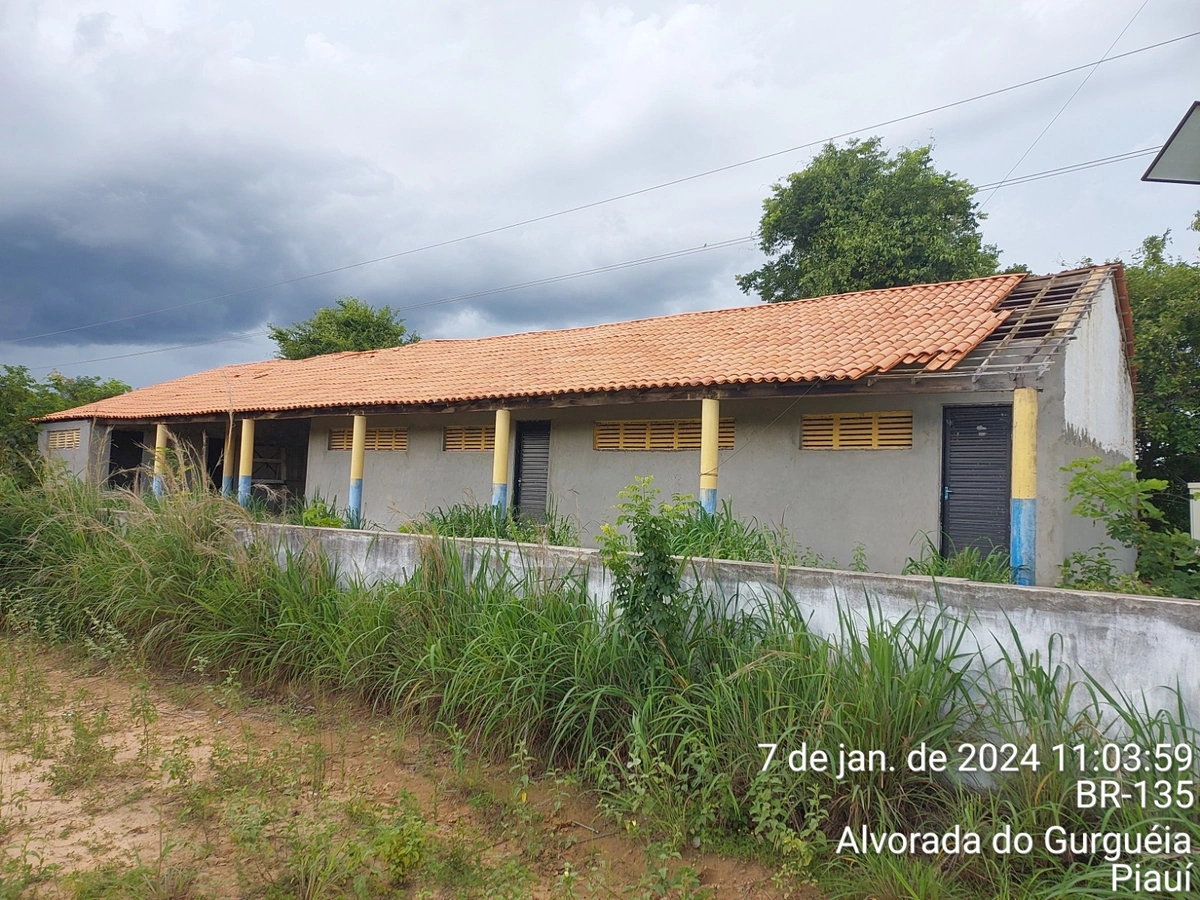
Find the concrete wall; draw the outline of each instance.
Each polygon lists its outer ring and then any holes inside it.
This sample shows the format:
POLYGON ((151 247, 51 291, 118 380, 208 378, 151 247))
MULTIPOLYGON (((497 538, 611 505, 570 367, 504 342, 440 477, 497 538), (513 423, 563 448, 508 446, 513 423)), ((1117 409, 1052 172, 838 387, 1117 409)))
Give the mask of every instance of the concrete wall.
MULTIPOLYGON (((56 422, 43 426, 39 434, 38 448, 43 457, 49 460, 63 464, 72 475, 82 479, 93 479, 101 464, 107 461, 107 446, 105 441, 93 439, 93 423, 87 419, 56 422), (48 450, 49 434, 54 431, 71 430, 78 428, 80 432, 80 440, 77 448, 48 450)), ((104 429, 94 429, 102 434, 104 429)))
MULTIPOLYGON (((864 544, 870 569, 898 573, 908 557, 919 555, 925 535, 939 535, 943 409, 947 405, 1011 403, 1011 392, 802 397, 798 399, 723 401, 720 415, 736 420, 735 448, 721 451, 718 498, 731 498, 736 515, 786 527, 797 541, 827 559, 849 564, 857 542, 864 544), (913 411, 914 439, 911 450, 800 450, 801 416, 808 413, 905 409, 913 411)), ((701 404, 694 402, 513 411, 513 420, 547 419, 551 421, 550 490, 557 509, 580 522, 586 543, 591 543, 602 523, 614 521, 617 493, 637 477, 651 475, 664 496, 698 493, 699 452, 594 451, 593 424, 597 420, 699 418, 701 404)), ((492 414, 368 417, 368 427, 407 426, 409 450, 366 452, 364 502, 366 519, 390 530, 426 509, 463 501, 487 503, 491 492, 491 452, 453 453, 441 451, 442 429, 447 424, 492 424, 492 414)), ((1039 406, 1039 505, 1037 581, 1054 584, 1065 552, 1094 546, 1104 535, 1093 524, 1069 515, 1063 501, 1066 477, 1058 469, 1075 458, 1105 452, 1079 432, 1065 433, 1061 366, 1049 371, 1039 406)), ((308 490, 346 503, 350 452, 327 450, 329 428, 349 428, 350 418, 313 419, 309 448, 308 490)))
MULTIPOLYGON (((701 560, 689 566, 690 580, 717 596, 727 597, 745 610, 790 596, 814 631, 830 636, 839 633, 839 610, 850 610, 861 619, 869 602, 889 622, 919 609, 928 615, 941 604, 957 619, 970 623, 973 643, 986 663, 999 660, 1001 648, 1011 654, 1017 652, 1013 629, 1027 653, 1037 653, 1043 665, 1053 661, 1066 665, 1077 679, 1086 671, 1106 687, 1136 698, 1145 695, 1151 709, 1174 709, 1176 699, 1169 689, 1178 684, 1192 723, 1200 723, 1200 601, 972 583, 957 579, 935 579, 798 568, 781 570, 762 564, 701 560)), ((403 582, 412 575, 431 539, 425 536, 283 526, 258 526, 261 537, 296 554, 319 548, 337 561, 345 578, 403 582)), ((590 598, 602 605, 610 601, 611 583, 594 550, 511 544, 507 542, 453 540, 467 573, 495 577, 508 570, 518 582, 528 575, 547 582, 570 577, 586 583, 590 598)))
POLYGON ((1100 524, 1073 514, 1065 497, 1070 475, 1060 469, 1079 458, 1098 457, 1107 465, 1134 460, 1134 426, 1132 385, 1123 354, 1116 298, 1111 281, 1105 282, 1075 334, 1045 376, 1039 398, 1039 537, 1037 583, 1054 584, 1063 560, 1068 554, 1102 548, 1126 571, 1132 571, 1136 557, 1133 549, 1111 543, 1100 524), (1048 544, 1042 548, 1043 535, 1048 544))
MULTIPOLYGON (((408 427, 408 451, 370 451, 365 454, 364 469, 363 515, 367 521, 392 529, 427 509, 463 502, 487 504, 491 497, 492 452, 443 452, 442 432, 444 425, 490 425, 494 423, 494 413, 475 413, 456 415, 368 416, 368 427, 408 427)), ((329 451, 328 442, 330 428, 351 428, 352 418, 313 418, 309 435, 307 483, 306 491, 311 497, 315 492, 343 507, 347 505, 350 474, 350 451, 329 451)))

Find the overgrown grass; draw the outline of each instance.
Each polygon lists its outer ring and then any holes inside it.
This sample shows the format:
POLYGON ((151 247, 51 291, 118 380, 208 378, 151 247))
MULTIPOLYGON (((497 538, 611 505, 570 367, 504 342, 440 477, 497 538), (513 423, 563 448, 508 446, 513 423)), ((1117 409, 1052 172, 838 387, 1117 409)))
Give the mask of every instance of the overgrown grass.
POLYGON ((942 554, 930 537, 926 534, 920 557, 908 559, 901 572, 906 575, 917 574, 944 577, 962 578, 980 582, 1012 583, 1012 566, 1009 553, 1001 548, 995 548, 986 553, 975 547, 968 547, 947 556, 942 554))
POLYGON ((1059 898, 1101 896, 1107 864, 1098 854, 933 857, 832 853, 845 827, 867 825, 872 832, 971 828, 988 837, 1006 824, 1040 835, 1050 823, 1085 832, 1170 827, 1200 843, 1200 816, 1193 810, 1079 810, 1074 803, 1074 784, 1084 773, 1046 769, 1048 748, 1058 743, 1098 748, 1108 735, 1141 744, 1197 741, 1182 715, 1155 714, 1024 648, 983 671, 968 626, 937 608, 916 609, 896 622, 881 618, 868 598, 845 598, 836 635, 817 635, 789 600, 738 612, 736 599, 677 594, 679 633, 635 640, 616 612, 593 607, 580 583, 468 576, 450 544, 436 544, 408 585, 340 587, 335 564, 318 556, 288 557, 280 567, 269 547, 241 542, 232 529, 249 524, 239 508, 218 498, 179 491, 154 502, 67 482, 27 492, 0 480, 0 610, 9 628, 34 631, 51 639, 117 642, 158 666, 234 673, 253 685, 277 685, 296 680, 348 691, 456 735, 475 752, 501 757, 529 748, 546 763, 582 771, 626 829, 653 832, 673 849, 695 844, 761 852, 789 873, 817 873, 829 888, 846 896, 1059 898), (980 794, 956 780, 907 768, 906 753, 922 744, 956 758, 959 743, 986 741, 1041 746, 1043 768, 996 776, 992 791, 980 794), (891 766, 869 771, 792 771, 787 754, 802 748, 882 751, 891 766), (777 745, 776 757, 764 772, 765 744, 777 745))
POLYGON ((573 519, 558 512, 552 503, 548 508, 545 522, 539 522, 531 518, 515 515, 509 510, 502 511, 491 505, 480 505, 464 502, 423 512, 420 516, 400 528, 402 532, 432 534, 442 537, 465 538, 482 538, 534 543, 546 543, 559 546, 579 546, 579 530, 573 519))

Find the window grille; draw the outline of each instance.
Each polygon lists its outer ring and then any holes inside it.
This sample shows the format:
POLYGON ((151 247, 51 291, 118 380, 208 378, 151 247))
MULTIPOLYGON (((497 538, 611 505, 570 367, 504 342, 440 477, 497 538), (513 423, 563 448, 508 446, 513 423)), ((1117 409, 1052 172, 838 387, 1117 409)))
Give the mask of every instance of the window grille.
POLYGON ((808 450, 886 449, 906 449, 912 447, 912 410, 899 411, 811 414, 802 416, 802 448, 808 450))
POLYGON ((47 442, 49 450, 60 450, 75 449, 80 446, 81 436, 81 428, 74 428, 72 429, 61 429, 48 432, 47 442))
MULTIPOLYGON (((407 428, 399 427, 366 428, 365 451, 406 451, 408 447, 408 435, 407 428)), ((352 449, 353 431, 349 428, 330 429, 329 436, 328 449, 332 451, 348 451, 352 449)))
POLYGON ((489 451, 494 449, 495 443, 495 426, 445 426, 443 437, 443 451, 489 451))
MULTIPOLYGON (((683 420, 599 421, 594 424, 594 449, 598 451, 664 451, 699 450, 701 445, 701 419, 683 420)), ((735 423, 733 418, 719 420, 718 449, 731 449, 735 444, 735 423)))

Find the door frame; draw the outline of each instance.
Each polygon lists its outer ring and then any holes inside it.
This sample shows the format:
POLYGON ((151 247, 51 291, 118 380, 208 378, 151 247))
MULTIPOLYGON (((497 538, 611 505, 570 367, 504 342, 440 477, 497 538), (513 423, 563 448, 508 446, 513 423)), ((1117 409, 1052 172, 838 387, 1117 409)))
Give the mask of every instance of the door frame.
MULTIPOLYGON (((942 404, 941 409, 941 445, 939 465, 940 475, 938 521, 939 540, 937 545, 939 553, 945 556, 958 551, 951 544, 946 528, 946 515, 950 489, 947 483, 949 455, 949 433, 948 412, 958 409, 976 409, 981 408, 1006 409, 1010 411, 1008 446, 1008 480, 1011 495, 1011 448, 1012 438, 1011 433, 1012 423, 1011 418, 1012 402, 960 403, 942 404)), ((1008 534, 1002 546, 1011 552, 1011 534, 1008 534)), ((1011 517, 1009 524, 1011 530, 1011 517)))

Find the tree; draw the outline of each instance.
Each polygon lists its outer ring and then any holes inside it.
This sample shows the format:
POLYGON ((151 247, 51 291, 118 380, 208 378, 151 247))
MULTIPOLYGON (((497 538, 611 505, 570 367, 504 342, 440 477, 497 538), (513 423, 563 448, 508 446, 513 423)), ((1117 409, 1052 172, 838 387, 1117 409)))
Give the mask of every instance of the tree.
MULTIPOLYGON (((1146 238, 1133 265, 1126 269, 1127 286, 1134 318, 1135 362, 1137 367, 1136 414, 1136 440, 1139 475, 1143 477, 1167 480, 1169 488, 1159 503, 1171 524, 1186 529, 1189 517, 1187 483, 1200 481, 1200 265, 1166 255, 1171 233, 1146 238)), ((1200 232, 1200 211, 1191 228, 1200 232)))
POLYGON ((319 308, 313 316, 288 328, 269 325, 270 336, 279 346, 278 357, 292 360, 339 352, 380 349, 413 343, 419 340, 419 334, 409 331, 389 305, 376 309, 355 297, 338 298, 334 307, 319 308))
POLYGON ((104 381, 96 376, 67 377, 52 371, 42 383, 33 378, 25 366, 2 365, 0 369, 0 473, 9 475, 26 484, 33 476, 32 464, 38 459, 37 439, 39 428, 31 419, 128 392, 130 386, 112 378, 104 381))
POLYGON ((831 143, 801 172, 791 174, 763 203, 764 212, 760 224, 760 247, 771 259, 760 269, 737 277, 738 286, 746 293, 754 292, 768 302, 914 284, 955 280, 994 274, 999 263, 996 247, 982 243, 974 188, 968 181, 934 170, 930 146, 902 150, 890 157, 875 137, 864 141, 850 140, 843 149, 831 143))

